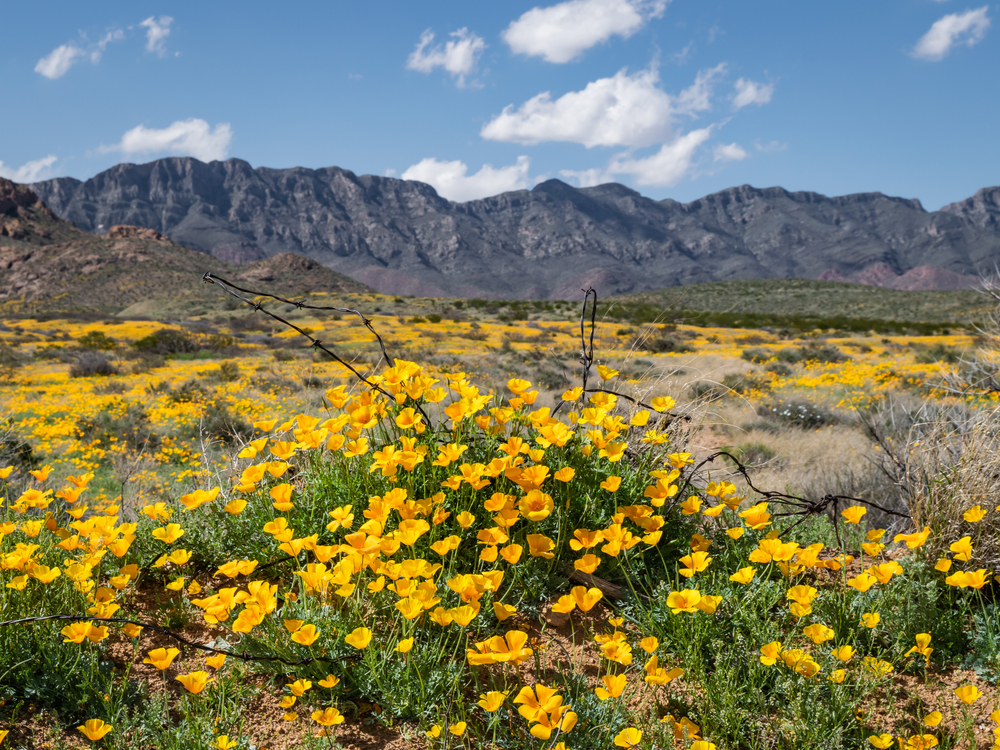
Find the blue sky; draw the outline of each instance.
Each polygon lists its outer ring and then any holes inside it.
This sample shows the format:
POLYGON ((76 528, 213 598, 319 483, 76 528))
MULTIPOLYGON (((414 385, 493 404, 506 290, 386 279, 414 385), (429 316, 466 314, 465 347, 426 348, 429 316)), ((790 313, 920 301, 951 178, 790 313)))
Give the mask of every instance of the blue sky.
POLYGON ((355 172, 423 179, 454 201, 482 197, 557 177, 577 186, 617 180, 651 197, 688 201, 734 185, 775 186, 834 195, 872 191, 920 199, 930 211, 1000 182, 1000 36, 998 6, 950 0, 848 0, 842 3, 663 0, 572 0, 561 3, 406 2, 316 3, 131 2, 16 4, 6 9, 0 56, 4 115, 0 120, 0 175, 25 182, 65 175, 85 179, 122 161, 139 163, 174 154, 204 159, 243 158, 255 167, 338 166, 355 172))

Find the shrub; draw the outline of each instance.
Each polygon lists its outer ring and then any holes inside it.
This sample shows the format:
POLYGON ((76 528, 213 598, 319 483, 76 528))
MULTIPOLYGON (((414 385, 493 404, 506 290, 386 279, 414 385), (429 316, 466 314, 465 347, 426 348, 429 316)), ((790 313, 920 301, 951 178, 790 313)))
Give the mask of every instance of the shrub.
POLYGON ((75 364, 70 367, 69 375, 74 378, 98 376, 108 376, 117 374, 118 370, 113 364, 109 362, 105 356, 99 353, 87 351, 79 355, 75 364))
POLYGON ((708 381, 697 381, 688 386, 688 390, 692 398, 697 400, 712 401, 718 400, 726 396, 730 392, 727 388, 721 384, 708 381))
POLYGON ((754 467, 758 467, 763 464, 773 461, 777 455, 775 451, 765 444, 758 442, 747 442, 739 445, 734 451, 741 463, 754 467))
POLYGON ((798 362, 815 361, 823 363, 839 363, 851 359, 836 347, 831 345, 809 345, 798 350, 798 362))
POLYGON ((217 377, 224 382, 231 382, 238 379, 240 376, 240 368, 237 362, 231 361, 226 361, 221 363, 218 370, 217 377))
POLYGON ((806 429, 814 429, 839 423, 841 420, 831 412, 819 406, 803 400, 794 400, 792 401, 777 401, 766 407, 769 417, 785 424, 797 426, 806 429))
POLYGON ((0 382, 11 380, 17 371, 23 364, 23 357, 12 347, 4 343, 0 343, 0 382))
POLYGON ((254 434, 254 428, 241 417, 233 414, 224 403, 212 402, 205 407, 199 420, 186 431, 187 436, 198 438, 205 437, 216 440, 226 445, 241 444, 252 438, 254 434))
POLYGON ((636 348, 656 353, 686 353, 694 351, 693 347, 681 340, 678 336, 658 331, 640 336, 636 343, 636 348))
POLYGON ((159 447, 161 440, 151 424, 148 412, 141 404, 133 403, 126 404, 116 400, 93 418, 82 420, 78 425, 86 440, 97 440, 104 446, 110 446, 114 441, 122 442, 133 451, 147 449, 151 450, 159 447))
POLYGON ((199 351, 200 347, 194 336, 184 331, 180 331, 164 329, 140 339, 133 343, 133 347, 139 352, 147 354, 170 355, 182 353, 193 353, 199 351))
POLYGON ((760 347, 752 347, 746 349, 741 353, 741 357, 745 360, 754 363, 762 363, 774 358, 774 351, 772 350, 760 347))
POLYGON ((101 331, 94 330, 89 332, 77 340, 78 345, 84 348, 99 351, 108 351, 112 350, 118 345, 114 338, 109 337, 101 331))
POLYGON ((442 315, 435 313, 426 315, 428 323, 437 324, 443 320, 442 315))
POLYGON ((771 382, 768 378, 752 373, 738 374, 740 373, 733 373, 723 377, 722 384, 726 389, 740 394, 744 394, 754 391, 768 391, 771 387, 771 382))
POLYGON ((786 377, 793 374, 794 370, 787 364, 779 361, 774 361, 772 362, 768 362, 765 366, 765 370, 773 373, 781 377, 786 377))
POLYGON ((917 353, 914 360, 918 363, 927 364, 941 363, 956 364, 961 361, 961 354, 953 348, 938 343, 928 347, 917 347, 917 353))

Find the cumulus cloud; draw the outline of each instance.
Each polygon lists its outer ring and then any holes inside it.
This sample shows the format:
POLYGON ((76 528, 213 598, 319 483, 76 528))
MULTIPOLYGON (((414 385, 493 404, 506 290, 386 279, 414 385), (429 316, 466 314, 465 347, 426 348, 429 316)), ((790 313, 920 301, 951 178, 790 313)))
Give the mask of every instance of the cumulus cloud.
POLYGON ((401 179, 421 181, 432 185, 440 195, 450 200, 461 202, 492 196, 504 192, 529 188, 530 181, 529 175, 530 159, 526 156, 520 156, 515 164, 499 168, 486 164, 476 173, 469 175, 467 165, 461 161, 440 161, 434 158, 427 158, 411 166, 401 174, 401 179))
POLYGON ((762 84, 740 77, 734 85, 733 108, 737 110, 753 104, 759 106, 768 103, 773 96, 774 88, 773 84, 762 84))
POLYGON ((614 76, 591 82, 581 91, 569 92, 554 100, 549 92, 538 94, 517 108, 510 104, 481 129, 480 135, 485 139, 533 145, 553 141, 580 143, 588 148, 596 146, 618 146, 643 147, 665 142, 672 136, 672 119, 678 115, 691 115, 710 108, 710 100, 713 83, 725 70, 724 64, 698 73, 695 83, 675 98, 660 89, 658 71, 653 67, 630 76, 624 68, 614 76))
POLYGON ((730 144, 720 144, 715 147, 714 152, 714 162, 741 161, 747 157, 747 151, 734 142, 730 144))
POLYGON ((147 39, 146 50, 157 54, 162 57, 166 55, 165 40, 170 33, 170 26, 174 19, 168 16, 160 16, 157 21, 153 15, 138 24, 142 27, 146 28, 146 35, 147 39))
POLYGON ((568 0, 552 6, 532 8, 510 24, 500 35, 515 53, 541 57, 551 63, 566 63, 580 56, 584 51, 615 36, 627 38, 637 32, 649 19, 662 16, 669 0, 568 0))
POLYGON ((140 125, 126 132, 119 143, 109 146, 101 145, 98 150, 101 153, 120 153, 124 156, 143 155, 161 153, 177 156, 191 156, 205 162, 226 159, 232 138, 232 131, 229 123, 219 123, 213 128, 203 119, 188 119, 175 122, 163 129, 148 128, 140 125))
POLYGON ((30 161, 19 167, 15 168, 9 167, 0 160, 0 176, 18 183, 31 183, 46 179, 53 176, 52 166, 57 160, 56 155, 49 155, 41 159, 30 161))
POLYGON ((983 39, 991 24, 987 15, 988 5, 977 9, 964 12, 946 15, 934 23, 929 30, 917 43, 912 52, 914 57, 932 61, 939 61, 949 54, 953 46, 960 44, 972 47, 983 39))
POLYGON ((39 60, 35 67, 34 71, 50 79, 57 79, 63 76, 77 61, 85 56, 86 52, 74 43, 70 42, 56 48, 49 54, 39 60))
POLYGON ((617 155, 610 160, 607 170, 608 174, 617 174, 630 175, 635 185, 666 187, 673 186, 691 171, 697 149, 710 137, 713 125, 706 128, 694 130, 663 145, 657 153, 641 158, 634 158, 628 153, 617 155))
POLYGON ((439 44, 429 49, 436 36, 429 30, 424 32, 416 47, 407 60, 407 68, 421 72, 430 73, 436 68, 442 68, 452 75, 460 87, 465 86, 466 77, 474 70, 479 58, 486 47, 484 40, 464 27, 450 34, 452 38, 443 45, 439 44))

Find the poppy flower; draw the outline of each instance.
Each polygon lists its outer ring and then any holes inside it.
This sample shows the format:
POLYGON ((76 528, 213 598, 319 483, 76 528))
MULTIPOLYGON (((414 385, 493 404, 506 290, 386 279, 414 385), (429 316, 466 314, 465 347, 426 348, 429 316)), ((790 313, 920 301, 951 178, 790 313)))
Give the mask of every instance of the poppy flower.
POLYGON ((760 662, 765 665, 774 665, 776 662, 781 652, 782 644, 779 642, 775 641, 764 645, 760 649, 761 655, 760 662))
POLYGON ((639 748, 642 735, 642 731, 631 727, 624 729, 615 736, 614 741, 615 746, 623 748, 639 748))
POLYGON ((852 506, 842 511, 841 514, 847 523, 854 524, 858 524, 867 512, 867 508, 860 506, 852 506))
POLYGON ((319 710, 312 712, 311 716, 314 721, 320 725, 328 727, 342 723, 345 719, 338 709, 333 707, 328 706, 321 711, 319 710))
POLYGON ((198 694, 206 687, 208 683, 215 681, 214 678, 210 678, 208 673, 202 670, 199 670, 194 672, 177 676, 175 679, 180 682, 191 694, 198 694))
POLYGON ((697 589, 687 589, 680 591, 673 591, 668 594, 666 605, 671 609, 672 614, 677 614, 681 612, 693 613, 697 608, 702 595, 697 589))
POLYGON ((612 698, 618 698, 623 691, 627 683, 627 677, 624 673, 617 675, 607 674, 602 677, 603 687, 597 687, 595 690, 597 697, 602 701, 612 698))
POLYGON ((480 695, 480 699, 477 703, 485 712, 492 713, 498 710, 502 705, 506 699, 508 692, 491 691, 480 695))
POLYGON ((734 574, 729 577, 729 580, 745 585, 749 584, 753 578, 756 572, 756 568, 749 566, 740 569, 734 574))
POLYGON ((880 621, 880 617, 879 613, 875 613, 865 612, 861 618, 861 623, 867 628, 871 629, 877 626, 880 621))
POLYGON ((319 636, 319 632, 315 625, 309 624, 303 626, 290 635, 291 640, 305 646, 310 646, 316 641, 319 636))
POLYGON ((973 506, 963 513, 963 518, 966 522, 973 523, 978 523, 986 515, 986 511, 978 504, 973 506))
POLYGON ((299 679, 292 683, 286 685, 295 697, 300 697, 312 687, 312 682, 305 679, 299 679))
POLYGON ((955 689, 954 692, 964 704, 970 705, 977 700, 982 694, 976 685, 964 685, 955 689))
POLYGON ((370 644, 372 637, 372 633, 368 628, 360 627, 353 630, 350 634, 345 637, 345 641, 350 645, 359 650, 364 650, 370 644))
POLYGON ((181 653, 177 648, 157 648, 149 652, 146 659, 142 662, 153 665, 157 670, 164 670, 168 668, 173 660, 181 653))
POLYGON ((99 719, 92 719, 87 721, 82 725, 76 728, 85 735, 90 741, 97 741, 101 739, 106 735, 113 730, 113 726, 99 719))

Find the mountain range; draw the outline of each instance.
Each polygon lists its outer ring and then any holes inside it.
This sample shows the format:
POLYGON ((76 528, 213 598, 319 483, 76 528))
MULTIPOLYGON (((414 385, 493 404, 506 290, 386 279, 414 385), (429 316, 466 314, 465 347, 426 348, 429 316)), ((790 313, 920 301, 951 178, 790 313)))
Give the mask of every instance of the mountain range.
POLYGON ((168 296, 185 315, 197 314, 199 303, 215 304, 226 295, 217 288, 200 281, 206 270, 242 286, 291 295, 309 292, 367 292, 368 288, 307 258, 286 252, 249 264, 232 264, 176 244, 152 228, 115 225, 103 237, 87 232, 56 216, 28 187, 0 178, 0 311, 21 314, 37 312, 117 313, 127 309, 138 315, 147 314, 150 303, 168 296))
POLYGON ((687 203, 653 200, 617 183, 577 189, 555 179, 521 190, 463 203, 445 200, 427 183, 358 174, 337 167, 269 169, 237 159, 204 163, 192 158, 166 158, 143 164, 120 164, 84 182, 71 178, 55 178, 30 186, 56 215, 89 232, 103 233, 118 224, 150 228, 189 248, 232 263, 259 261, 283 253, 298 253, 383 293, 492 298, 578 298, 580 289, 592 285, 604 295, 644 291, 683 284, 736 279, 783 278, 846 280, 904 289, 967 288, 1000 260, 1000 187, 986 188, 965 200, 928 213, 917 200, 865 193, 837 197, 742 185, 687 203))

